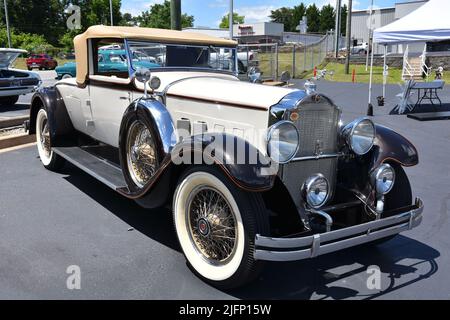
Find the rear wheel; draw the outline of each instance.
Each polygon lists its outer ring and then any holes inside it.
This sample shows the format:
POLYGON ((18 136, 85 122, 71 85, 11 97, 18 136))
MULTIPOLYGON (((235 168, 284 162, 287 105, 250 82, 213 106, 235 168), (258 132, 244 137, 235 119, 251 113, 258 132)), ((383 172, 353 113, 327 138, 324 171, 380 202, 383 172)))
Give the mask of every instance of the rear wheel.
POLYGON ((64 74, 62 77, 62 79, 66 79, 71 78, 73 77, 69 74, 64 74))
POLYGON ((0 100, 0 105, 5 106, 10 106, 16 104, 19 98, 19 96, 8 96, 6 97, 1 97, 0 100))
POLYGON ((51 146, 50 130, 50 126, 46 110, 42 107, 38 112, 36 119, 36 139, 39 156, 43 165, 47 169, 52 171, 56 171, 62 168, 65 162, 65 160, 61 157, 52 151, 51 146))
POLYGON ((254 260, 255 234, 268 234, 269 230, 268 220, 264 204, 261 195, 240 190, 226 178, 218 168, 207 166, 190 168, 184 173, 174 194, 173 207, 173 213, 175 228, 181 247, 191 269, 203 280, 218 288, 225 289, 235 288, 255 279, 262 267, 262 262, 254 260))

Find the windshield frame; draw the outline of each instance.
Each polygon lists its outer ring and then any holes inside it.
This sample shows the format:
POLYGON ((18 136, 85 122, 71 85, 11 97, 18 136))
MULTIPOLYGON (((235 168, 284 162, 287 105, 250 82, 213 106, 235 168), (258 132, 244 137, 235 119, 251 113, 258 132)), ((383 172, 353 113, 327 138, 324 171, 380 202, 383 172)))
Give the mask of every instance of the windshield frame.
POLYGON ((205 44, 206 45, 195 45, 187 43, 178 43, 164 42, 152 41, 140 39, 124 39, 124 45, 128 58, 129 64, 129 73, 131 77, 136 71, 133 61, 133 53, 130 47, 130 42, 141 42, 158 45, 164 45, 166 46, 175 45, 191 47, 200 48, 217 51, 221 49, 226 49, 231 51, 233 55, 233 62, 234 66, 232 71, 220 69, 203 67, 170 67, 162 66, 164 67, 154 68, 150 69, 151 72, 162 72, 185 71, 193 71, 202 72, 217 73, 238 76, 238 66, 237 47, 235 46, 225 47, 227 46, 217 46, 205 44))

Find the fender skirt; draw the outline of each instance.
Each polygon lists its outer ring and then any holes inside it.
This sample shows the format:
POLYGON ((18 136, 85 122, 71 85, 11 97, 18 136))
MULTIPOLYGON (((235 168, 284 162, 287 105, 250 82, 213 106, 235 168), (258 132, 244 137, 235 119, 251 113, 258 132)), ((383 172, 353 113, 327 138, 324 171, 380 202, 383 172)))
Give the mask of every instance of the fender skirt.
POLYGON ((388 128, 380 125, 376 125, 376 137, 375 139, 370 168, 373 169, 386 162, 393 162, 405 167, 409 167, 417 165, 419 163, 419 159, 417 150, 413 144, 403 136, 388 128))

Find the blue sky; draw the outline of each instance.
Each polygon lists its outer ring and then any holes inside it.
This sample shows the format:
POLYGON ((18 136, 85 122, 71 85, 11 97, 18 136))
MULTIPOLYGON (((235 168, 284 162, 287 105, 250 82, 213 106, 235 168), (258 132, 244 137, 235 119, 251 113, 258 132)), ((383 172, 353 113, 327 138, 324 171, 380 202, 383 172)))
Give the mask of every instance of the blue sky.
MULTIPOLYGON (((207 1, 195 0, 182 0, 182 11, 195 16, 194 26, 218 27, 221 18, 228 10, 229 0, 211 0, 207 1)), ((252 22, 267 21, 271 10, 285 6, 292 7, 299 4, 301 0, 234 0, 235 10, 240 14, 246 16, 246 22, 252 22)), ((162 3, 164 0, 122 0, 122 11, 131 13, 137 15, 144 10, 147 10, 153 3, 162 3)), ((411 0, 374 0, 374 6, 379 7, 384 7, 393 6, 395 2, 406 2, 411 0)), ((353 4, 354 10, 359 9, 366 9, 370 4, 370 0, 353 0, 353 4)), ((315 3, 319 6, 330 3, 334 5, 337 0, 303 0, 304 4, 310 4, 315 3)))

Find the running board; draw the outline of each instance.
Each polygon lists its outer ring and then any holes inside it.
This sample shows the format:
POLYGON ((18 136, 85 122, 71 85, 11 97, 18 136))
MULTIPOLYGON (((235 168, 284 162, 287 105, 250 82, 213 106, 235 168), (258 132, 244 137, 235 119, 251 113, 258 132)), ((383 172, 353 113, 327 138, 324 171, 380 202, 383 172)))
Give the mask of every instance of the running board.
POLYGON ((127 185, 123 176, 122 170, 117 166, 104 159, 98 157, 86 151, 79 147, 54 147, 52 149, 55 153, 93 177, 106 185, 115 191, 128 189, 127 185))

